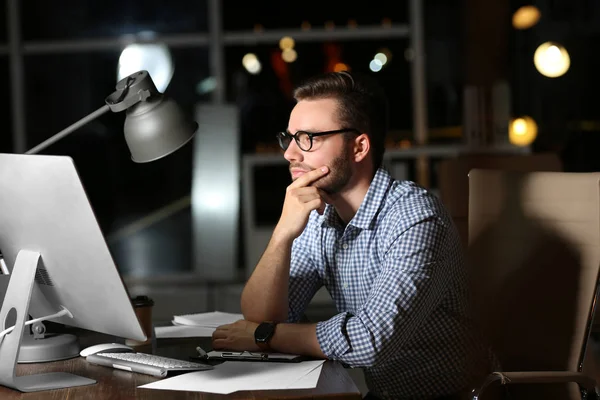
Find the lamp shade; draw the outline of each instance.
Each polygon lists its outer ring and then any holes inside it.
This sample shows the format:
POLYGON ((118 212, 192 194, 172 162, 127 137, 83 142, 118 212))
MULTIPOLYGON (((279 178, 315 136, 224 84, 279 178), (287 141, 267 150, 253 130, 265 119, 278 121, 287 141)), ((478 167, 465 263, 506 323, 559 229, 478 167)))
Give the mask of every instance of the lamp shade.
POLYGON ((127 109, 124 130, 125 139, 131 153, 131 157, 134 162, 143 163, 153 161, 168 155, 177 150, 193 138, 198 126, 197 122, 187 120, 175 102, 169 98, 162 95, 152 97, 145 101, 140 102, 127 109))
POLYGON ((154 161, 170 154, 184 145, 193 138, 198 126, 195 121, 188 120, 175 102, 157 90, 147 71, 139 71, 119 81, 116 87, 117 91, 107 97, 105 101, 112 111, 121 111, 126 110, 126 117, 124 125, 124 136, 131 153, 131 157, 134 162, 142 163, 154 161))

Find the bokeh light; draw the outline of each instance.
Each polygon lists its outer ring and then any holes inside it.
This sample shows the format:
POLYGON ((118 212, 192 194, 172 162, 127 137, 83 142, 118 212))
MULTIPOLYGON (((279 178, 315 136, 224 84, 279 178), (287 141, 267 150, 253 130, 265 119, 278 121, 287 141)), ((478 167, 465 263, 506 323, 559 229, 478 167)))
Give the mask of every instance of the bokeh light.
POLYGON ((334 72, 349 71, 350 71, 350 67, 347 64, 339 62, 334 65, 334 72))
POLYGON ((370 62, 369 66, 370 70, 374 72, 379 72, 382 68, 383 65, 380 60, 374 59, 370 62))
POLYGON ((535 139, 537 135, 538 128, 536 123, 531 117, 527 116, 522 116, 511 121, 509 127, 509 140, 513 145, 520 146, 527 146, 531 144, 535 139))
POLYGON ((252 74, 257 74, 261 72, 262 66, 256 55, 253 53, 247 53, 242 59, 242 64, 247 71, 252 74))
POLYGON ((386 64, 387 62, 387 56, 383 53, 379 52, 381 53, 377 53, 374 57, 375 60, 379 60, 381 62, 382 66, 386 64))
POLYGON ((534 54, 534 63, 536 68, 542 75, 553 78, 561 76, 567 72, 570 66, 570 58, 566 49, 560 44, 553 42, 547 42, 540 45, 536 50, 534 54))
POLYGON ((531 5, 527 5, 519 8, 513 15, 512 22, 515 29, 523 30, 528 29, 532 27, 538 23, 541 17, 541 13, 537 7, 531 5))
POLYGON ((284 51, 288 49, 293 49, 295 45, 295 42, 293 38, 288 36, 285 36, 281 38, 279 42, 279 46, 282 51, 284 51))
POLYGON ((294 49, 290 48, 289 48, 282 51, 281 56, 282 58, 285 62, 290 63, 294 62, 297 58, 297 53, 294 49))

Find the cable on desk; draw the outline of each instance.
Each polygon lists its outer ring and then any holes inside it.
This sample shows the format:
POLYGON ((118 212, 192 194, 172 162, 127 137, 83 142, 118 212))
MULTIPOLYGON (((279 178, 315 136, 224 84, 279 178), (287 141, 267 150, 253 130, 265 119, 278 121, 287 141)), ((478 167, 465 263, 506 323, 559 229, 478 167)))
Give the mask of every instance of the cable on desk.
MULTIPOLYGON (((25 325, 31 325, 35 323, 54 318, 57 318, 66 315, 73 319, 72 313, 65 307, 61 305, 62 310, 54 314, 38 318, 31 320, 25 322, 25 325)), ((14 330, 15 326, 12 326, 0 332, 0 344, 6 335, 14 330)))

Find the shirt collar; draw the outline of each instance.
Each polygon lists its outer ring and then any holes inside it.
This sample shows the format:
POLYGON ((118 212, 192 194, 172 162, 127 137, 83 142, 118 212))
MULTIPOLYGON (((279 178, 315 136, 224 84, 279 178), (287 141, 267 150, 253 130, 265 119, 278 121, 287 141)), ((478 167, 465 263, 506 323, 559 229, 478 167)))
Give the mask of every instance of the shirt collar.
MULTIPOLYGON (((382 205, 386 194, 393 180, 389 173, 385 169, 379 168, 376 173, 362 202, 356 214, 348 224, 361 229, 372 229, 374 226, 374 220, 382 205)), ((326 207, 322 217, 322 226, 326 226, 337 227, 344 226, 334 207, 328 204, 326 207)))

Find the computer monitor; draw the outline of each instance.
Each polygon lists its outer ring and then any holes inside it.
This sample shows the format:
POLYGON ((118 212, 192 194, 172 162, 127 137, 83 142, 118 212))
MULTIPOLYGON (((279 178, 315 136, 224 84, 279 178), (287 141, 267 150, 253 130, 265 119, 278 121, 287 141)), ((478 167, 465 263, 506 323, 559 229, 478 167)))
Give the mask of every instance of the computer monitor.
MULTIPOLYGON (((15 329, 0 340, 0 384, 25 392, 93 384, 94 380, 65 373, 16 376, 15 371, 28 315, 37 318, 58 313, 64 306, 71 315, 52 319, 54 322, 126 338, 145 340, 145 335, 133 309, 129 296, 114 262, 71 158, 63 156, 0 154, 0 248, 10 272, 8 284, 0 312, 0 331, 14 325, 15 329)), ((60 336, 57 344, 43 339, 41 349, 54 347, 58 353, 55 359, 72 357, 78 355, 77 340, 69 341, 60 336)))

